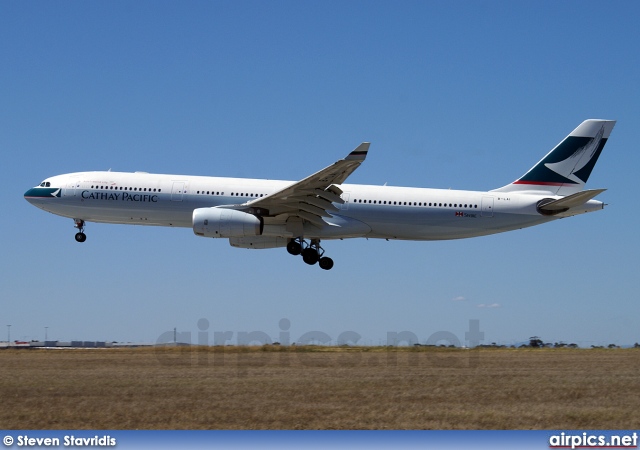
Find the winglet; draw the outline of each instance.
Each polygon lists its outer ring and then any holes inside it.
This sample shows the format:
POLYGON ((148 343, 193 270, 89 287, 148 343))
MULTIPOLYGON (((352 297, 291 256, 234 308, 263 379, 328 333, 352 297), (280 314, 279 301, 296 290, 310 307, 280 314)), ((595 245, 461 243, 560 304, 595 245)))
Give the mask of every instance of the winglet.
POLYGON ((361 161, 365 160, 370 144, 369 142, 363 142, 344 159, 349 160, 354 160, 361 161))

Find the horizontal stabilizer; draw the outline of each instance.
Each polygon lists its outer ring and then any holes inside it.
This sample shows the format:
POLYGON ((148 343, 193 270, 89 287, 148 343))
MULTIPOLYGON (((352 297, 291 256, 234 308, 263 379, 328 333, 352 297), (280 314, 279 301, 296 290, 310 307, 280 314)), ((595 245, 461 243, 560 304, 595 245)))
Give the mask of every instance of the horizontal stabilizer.
POLYGON ((551 201, 538 206, 538 209, 542 211, 549 212, 565 211, 571 208, 580 206, 587 202, 606 190, 607 189, 595 189, 593 190, 587 190, 576 193, 557 200, 551 201))

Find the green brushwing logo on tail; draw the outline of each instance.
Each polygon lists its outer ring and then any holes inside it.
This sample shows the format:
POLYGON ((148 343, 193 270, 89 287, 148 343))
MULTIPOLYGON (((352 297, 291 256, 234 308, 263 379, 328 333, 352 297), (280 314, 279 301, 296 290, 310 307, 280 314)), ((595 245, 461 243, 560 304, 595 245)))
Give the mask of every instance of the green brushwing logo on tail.
POLYGON ((607 141, 604 137, 605 126, 603 124, 595 137, 568 136, 541 161, 522 177, 513 184, 545 185, 556 186, 567 185, 581 185, 586 183, 607 141))

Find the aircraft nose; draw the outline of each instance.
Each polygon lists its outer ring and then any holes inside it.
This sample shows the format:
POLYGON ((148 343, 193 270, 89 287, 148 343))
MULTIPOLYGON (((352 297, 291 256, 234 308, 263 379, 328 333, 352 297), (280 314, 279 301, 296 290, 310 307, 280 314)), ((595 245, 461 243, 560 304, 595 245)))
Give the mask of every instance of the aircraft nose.
POLYGON ((36 196, 38 192, 36 188, 32 188, 25 192, 24 194, 24 198, 27 198, 36 196))
POLYGON ((61 189, 53 187, 33 187, 25 192, 24 197, 29 203, 34 204, 39 204, 43 200, 48 199, 57 198, 61 197, 61 189))
POLYGON ((38 197, 39 196, 37 190, 37 188, 31 188, 25 192, 24 197, 28 202, 33 204, 33 199, 38 197))

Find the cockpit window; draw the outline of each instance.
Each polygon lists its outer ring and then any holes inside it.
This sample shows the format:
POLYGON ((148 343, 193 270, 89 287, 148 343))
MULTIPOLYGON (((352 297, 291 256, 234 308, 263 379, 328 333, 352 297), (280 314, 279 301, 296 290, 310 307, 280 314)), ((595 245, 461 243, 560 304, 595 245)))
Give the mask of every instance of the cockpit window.
POLYGON ((44 181, 38 186, 43 187, 50 187, 50 182, 44 182, 44 181))

